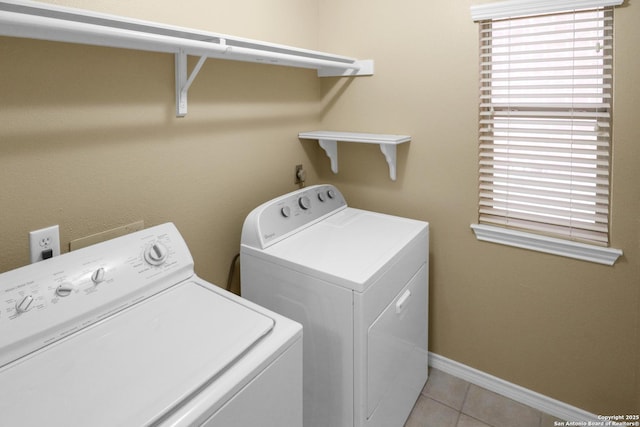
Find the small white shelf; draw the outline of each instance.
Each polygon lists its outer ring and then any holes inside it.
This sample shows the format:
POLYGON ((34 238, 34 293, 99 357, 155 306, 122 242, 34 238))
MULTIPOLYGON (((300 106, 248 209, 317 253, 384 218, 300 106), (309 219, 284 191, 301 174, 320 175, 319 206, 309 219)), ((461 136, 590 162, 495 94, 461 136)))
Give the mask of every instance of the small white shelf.
POLYGON ((397 145, 410 141, 412 137, 405 135, 375 134, 367 133, 342 132, 329 131, 312 131, 308 132, 299 132, 299 138, 306 139, 318 140, 319 144, 324 150, 331 162, 331 168, 334 174, 338 172, 337 141, 373 144, 379 145, 380 149, 384 156, 389 168, 390 179, 395 181, 397 177, 396 169, 397 145))
POLYGON ((146 21, 26 0, 0 0, 0 36, 6 36, 27 38, 168 53, 175 54, 176 82, 176 114, 180 117, 187 114, 187 91, 207 58, 213 58, 294 67, 316 69, 319 77, 373 75, 373 61, 356 59, 327 53, 204 31, 146 21), (187 55, 201 57, 190 75, 187 70, 187 55))

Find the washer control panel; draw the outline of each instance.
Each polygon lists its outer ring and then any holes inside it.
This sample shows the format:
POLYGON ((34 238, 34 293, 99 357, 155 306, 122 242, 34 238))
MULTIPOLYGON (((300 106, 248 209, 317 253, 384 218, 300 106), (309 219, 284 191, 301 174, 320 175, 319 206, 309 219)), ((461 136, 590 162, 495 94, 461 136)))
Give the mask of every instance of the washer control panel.
POLYGON ((0 366, 67 336, 130 306, 192 276, 193 272, 193 261, 185 242, 173 224, 168 223, 124 236, 4 273, 0 275, 0 366))
POLYGON ((242 232, 242 244, 253 247, 263 249, 283 239, 296 231, 307 227, 347 207, 346 201, 340 191, 332 185, 318 185, 301 189, 272 200, 254 209, 246 218, 242 232))

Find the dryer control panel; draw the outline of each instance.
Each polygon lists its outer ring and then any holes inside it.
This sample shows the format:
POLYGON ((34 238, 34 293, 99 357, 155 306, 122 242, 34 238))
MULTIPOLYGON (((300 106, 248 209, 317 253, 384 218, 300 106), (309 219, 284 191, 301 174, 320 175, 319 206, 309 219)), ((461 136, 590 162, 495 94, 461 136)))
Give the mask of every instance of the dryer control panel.
POLYGON ((183 239, 173 224, 168 223, 134 233, 0 274, 0 367, 36 350, 100 321, 194 275, 192 257, 183 239))
POLYGON ((347 207, 346 202, 341 192, 334 186, 325 184, 308 187, 286 194, 261 205, 254 209, 247 217, 243 226, 241 244, 248 246, 263 249, 283 239, 299 230, 303 229, 347 207))

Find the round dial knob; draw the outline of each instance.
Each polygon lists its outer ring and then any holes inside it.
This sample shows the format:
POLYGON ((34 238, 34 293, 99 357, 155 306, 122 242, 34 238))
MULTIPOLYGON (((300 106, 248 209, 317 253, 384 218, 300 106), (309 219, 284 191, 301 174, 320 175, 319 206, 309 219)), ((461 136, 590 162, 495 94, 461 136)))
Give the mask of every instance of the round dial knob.
POLYGON ((56 294, 61 297, 65 297, 69 296, 74 289, 73 285, 70 283, 63 283, 56 288, 56 294))
POLYGON ((290 216, 291 212, 291 210, 289 206, 285 206, 281 208, 281 213, 283 217, 287 218, 290 216))
POLYGON ((105 268, 101 267, 94 271, 91 277, 93 283, 97 285, 105 280, 105 268))
POLYGON ((308 196, 303 196, 298 199, 299 206, 304 210, 306 210, 310 208, 311 202, 308 196))
POLYGON ((23 313, 29 310, 30 307, 34 299, 32 295, 28 295, 24 297, 21 300, 16 303, 16 309, 19 313, 23 313))
POLYGON ((317 194, 317 196, 319 200, 319 201, 324 202, 326 201, 326 197, 324 193, 321 192, 317 194))
POLYGON ((145 260, 150 264, 155 265, 160 265, 164 263, 168 255, 168 251, 166 247, 162 244, 158 242, 155 242, 146 249, 144 256, 145 260))
POLYGON ((331 189, 327 191, 327 194, 330 199, 333 199, 335 197, 335 193, 334 190, 331 189))

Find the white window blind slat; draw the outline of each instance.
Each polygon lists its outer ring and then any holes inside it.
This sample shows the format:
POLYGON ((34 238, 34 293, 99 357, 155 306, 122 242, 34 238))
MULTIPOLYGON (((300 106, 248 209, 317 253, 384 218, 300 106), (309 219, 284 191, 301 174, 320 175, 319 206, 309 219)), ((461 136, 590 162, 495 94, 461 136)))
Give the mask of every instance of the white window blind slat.
POLYGON ((599 222, 592 220, 582 220, 577 215, 570 217, 564 212, 552 211, 548 212, 543 209, 536 210, 535 212, 525 207, 518 208, 518 206, 510 206, 509 209, 489 208, 480 207, 480 212, 486 216, 498 217, 502 217, 503 221, 507 220, 504 224, 511 227, 514 224, 518 224, 522 227, 527 222, 535 224, 539 227, 544 225, 551 226, 557 230, 562 230, 558 227, 569 228, 575 228, 580 231, 582 235, 591 234, 595 236, 593 241, 605 241, 605 235, 600 233, 606 233, 608 229, 608 225, 603 222, 599 222), (510 213, 508 219, 504 214, 506 210, 510 213), (517 220, 514 222, 510 221, 517 220))
POLYGON ((487 47, 481 50, 481 58, 488 58, 493 57, 493 61, 504 60, 506 56, 510 56, 512 61, 519 59, 524 59, 528 58, 535 62, 533 55, 543 54, 558 58, 571 58, 582 59, 585 57, 593 57, 592 52, 597 51, 606 51, 610 53, 612 46, 610 39, 602 38, 592 38, 594 39, 575 40, 570 44, 565 43, 553 40, 548 41, 544 47, 537 44, 524 42, 516 45, 505 45, 493 44, 491 48, 487 47))
MULTIPOLYGON (((506 92, 509 94, 519 91, 527 90, 532 91, 547 90, 551 91, 568 90, 572 90, 567 88, 564 82, 551 82, 547 81, 547 84, 524 84, 506 85, 497 83, 493 89, 487 89, 482 92, 489 92, 487 93, 483 93, 482 98, 489 98, 497 92, 506 92)), ((594 93, 592 94, 600 95, 595 91, 603 89, 611 89, 611 85, 606 83, 600 84, 576 83, 573 86, 573 90, 593 90, 589 94, 594 93)), ((604 94, 605 97, 610 98, 610 94, 604 94)))
MULTIPOLYGON (((554 129, 547 129, 553 126, 563 127, 561 123, 555 124, 551 122, 546 122, 547 124, 531 122, 518 122, 519 127, 507 135, 501 136, 513 136, 518 132, 522 133, 526 132, 538 134, 542 136, 545 134, 556 136, 554 129)), ((593 123, 570 129, 573 135, 587 136, 592 138, 599 137, 609 137, 609 124, 597 121, 593 123)), ((483 140, 494 140, 501 139, 499 134, 501 127, 505 124, 500 120, 494 120, 487 122, 481 120, 481 126, 480 130, 483 140), (498 138, 493 138, 494 134, 498 134, 498 138)), ((607 146, 606 142, 601 142, 585 139, 584 144, 591 146, 593 141, 596 145, 607 146)), ((560 137, 554 140, 559 141, 560 137)))
MULTIPOLYGON (((589 187, 597 185, 604 185, 608 182, 608 178, 596 177, 583 177, 573 173, 568 176, 566 174, 552 173, 551 171, 533 172, 494 169, 491 173, 494 180, 499 182, 502 180, 507 183, 518 180, 522 182, 528 181, 530 185, 544 187, 548 182, 551 183, 555 182, 560 183, 567 182, 573 188, 583 187, 581 189, 589 189, 589 187)), ((481 168, 481 173, 486 174, 490 172, 487 168, 481 168)))
POLYGON ((557 222, 557 224, 569 224, 576 222, 584 221, 584 229, 603 231, 602 224, 606 223, 607 219, 607 215, 595 215, 591 213, 588 206, 583 206, 574 204, 563 206, 555 204, 550 200, 547 206, 544 200, 540 200, 534 201, 530 199, 526 201, 522 199, 510 198, 510 201, 495 201, 490 204, 487 202, 480 202, 481 210, 483 210, 483 206, 488 206, 486 213, 490 212, 502 214, 506 211, 515 216, 522 215, 522 218, 526 218, 536 219, 543 222, 552 221, 557 222), (535 215, 530 212, 530 205, 536 206, 535 215), (571 214, 571 221, 566 218, 567 213, 571 214))
MULTIPOLYGON (((579 126, 581 122, 576 123, 572 120, 561 119, 536 119, 532 118, 531 120, 523 119, 518 122, 523 126, 529 125, 540 126, 550 125, 551 126, 579 126)), ((480 122, 481 125, 494 125, 502 123, 502 120, 499 118, 495 118, 491 119, 481 119, 480 122)), ((596 125, 600 128, 606 127, 606 128, 610 127, 608 122, 598 121, 596 125)), ((481 128, 482 131, 486 128, 481 128)))
MULTIPOLYGON (((509 113, 510 118, 523 117, 527 118, 532 117, 557 118, 577 118, 587 119, 591 118, 596 119, 598 118, 609 119, 609 112, 587 111, 574 110, 568 113, 565 111, 527 111, 511 110, 509 113)), ((480 117, 487 117, 485 116, 494 117, 495 115, 495 111, 487 110, 480 110, 480 117)))
MULTIPOLYGON (((489 99, 496 101, 492 103, 497 105, 507 103, 518 105, 524 104, 521 100, 527 101, 540 99, 547 100, 560 99, 564 101, 569 97, 573 100, 572 105, 576 104, 575 100, 580 100, 581 103, 586 103, 598 96, 596 93, 578 93, 580 92, 568 93, 564 92, 564 88, 556 89, 556 93, 546 93, 533 89, 529 90, 532 92, 521 90, 510 90, 508 94, 499 89, 490 94, 484 94, 479 98, 483 101, 489 99)), ((599 96, 598 100, 610 100, 611 94, 604 94, 599 96)), ((593 105, 600 105, 594 102, 593 105)), ((567 101, 562 103, 566 105, 567 101)))
MULTIPOLYGON (((516 149, 523 146, 526 147, 525 143, 530 143, 529 147, 533 149, 541 146, 532 143, 547 144, 546 151, 553 152, 558 152, 570 154, 566 151, 570 150, 574 154, 592 154, 597 147, 603 147, 603 141, 593 141, 586 139, 578 139, 577 135, 572 137, 554 135, 556 138, 544 137, 539 133, 535 133, 527 136, 517 136, 518 132, 513 132, 508 135, 502 135, 494 130, 490 135, 484 135, 480 137, 480 141, 502 142, 502 144, 481 145, 480 148, 484 148, 492 150, 496 150, 508 148, 516 149), (587 151, 582 147, 587 145, 587 151), (566 146, 571 144, 571 148, 566 146)), ((609 155, 609 149, 598 151, 599 155, 609 155)), ((484 152, 484 154, 491 155, 493 152, 484 152)))
MULTIPOLYGON (((563 58, 549 58, 547 62, 543 65, 532 63, 526 61, 509 63, 509 69, 501 71, 499 68, 500 64, 496 64, 489 62, 485 63, 486 69, 480 71, 481 75, 489 75, 493 77, 488 79, 483 79, 483 83, 494 81, 515 79, 526 80, 533 80, 548 79, 549 77, 562 78, 566 73, 556 74, 560 71, 569 71, 583 78, 612 78, 611 66, 606 64, 593 66, 589 63, 599 58, 593 57, 587 57, 582 59, 587 65, 582 65, 580 61, 574 58, 569 61, 563 58), (594 71, 598 74, 588 75, 580 75, 581 70, 594 71), (599 70, 605 68, 608 72, 603 75, 599 70), (525 67, 520 66, 526 63, 525 67), (535 68, 530 66, 538 66, 535 68), (557 65, 561 63, 564 65, 557 65), (557 61, 557 63, 552 62, 557 61)), ((608 56, 603 59, 607 61, 612 61, 612 57, 608 56)))
MULTIPOLYGON (((571 183, 550 181, 544 184, 545 190, 540 191, 550 191, 554 190, 561 191, 570 196, 570 195, 575 193, 586 192, 589 194, 606 194, 608 197, 609 191, 601 186, 589 186, 583 189, 578 186, 571 183)), ((480 175, 480 183, 488 183, 496 187, 496 188, 502 185, 508 187, 520 187, 518 186, 529 188, 534 192, 539 186, 537 182, 533 182, 526 177, 522 178, 516 177, 511 177, 507 180, 496 182, 487 175, 480 175)))
POLYGON ((549 103, 514 102, 503 102, 481 103, 481 107, 488 108, 501 109, 507 111, 511 108, 517 109, 518 108, 547 109, 551 109, 556 108, 565 111, 568 109, 572 109, 582 110, 591 109, 606 110, 610 109, 610 103, 576 103, 578 102, 549 103))
POLYGON ((604 219, 608 210, 608 204, 600 205, 594 204, 593 200, 573 200, 570 202, 562 201, 559 193, 552 196, 528 195, 524 193, 514 191, 509 194, 509 198, 513 199, 508 202, 494 204, 486 202, 481 202, 481 205, 493 207, 500 207, 504 209, 507 209, 518 204, 545 204, 545 202, 549 202, 548 207, 550 209, 565 209, 578 208, 582 205, 585 209, 586 218, 590 220, 590 210, 594 209, 599 213, 604 215, 604 219))
POLYGON ((608 244, 610 143, 611 134, 613 15, 611 9, 597 9, 519 18, 482 21, 480 29, 479 160, 479 222, 599 244, 608 244))
POLYGON ((492 70, 481 71, 481 76, 480 83, 484 85, 482 90, 488 90, 487 85, 492 83, 497 85, 501 84, 504 85, 509 82, 516 83, 520 81, 529 82, 544 81, 550 84, 558 84, 566 80, 575 80, 578 82, 584 82, 603 79, 608 80, 612 78, 610 68, 603 73, 603 70, 590 65, 586 66, 581 66, 572 60, 568 65, 556 66, 558 67, 517 68, 514 64, 510 64, 511 68, 502 72, 498 68, 495 64, 486 64, 487 66, 494 65, 492 70), (578 74, 581 69, 598 72, 597 74, 587 75, 580 75, 578 74), (574 73, 574 75, 568 74, 569 73, 574 73))
MULTIPOLYGON (((536 132, 537 137, 527 136, 516 136, 524 133, 524 131, 520 133, 514 132, 508 135, 497 135, 495 130, 489 135, 480 137, 481 144, 479 148, 493 150, 489 153, 482 151, 481 154, 486 155, 513 153, 517 153, 522 150, 537 151, 547 154, 555 153, 561 153, 560 156, 568 157, 575 157, 575 155, 584 155, 588 156, 593 155, 608 156, 608 150, 598 150, 598 146, 602 147, 602 142, 594 142, 592 145, 588 139, 577 140, 577 136, 571 139, 567 138, 563 139, 549 137, 545 137, 542 132, 533 130, 532 132, 536 132), (566 151, 571 150, 571 156, 566 151), (483 141, 489 141, 485 144, 483 141)), ((602 135, 607 135, 603 131, 602 135)), ((594 135, 598 132, 593 132, 594 135)))
MULTIPOLYGON (((555 63, 568 61, 572 64, 580 65, 581 62, 595 61, 600 59, 611 60, 612 56, 609 55, 604 57, 595 55, 586 55, 582 57, 576 57, 569 59, 561 56, 555 57, 548 57, 543 65, 547 64, 552 65, 555 63)), ((497 60, 488 62, 483 65, 493 65, 492 73, 501 71, 495 67, 507 65, 511 67, 508 71, 513 73, 517 71, 517 66, 525 64, 525 65, 529 66, 536 63, 527 58, 528 59, 520 59, 514 58, 509 61, 501 61, 497 60)), ((601 67, 597 66, 591 67, 596 70, 601 67)), ((591 53, 588 50, 587 53, 591 53)))
POLYGON ((598 194, 596 198, 589 192, 582 192, 582 193, 575 191, 571 192, 558 190, 534 191, 528 192, 529 188, 525 186, 514 186, 487 184, 481 184, 480 186, 481 194, 486 191, 486 197, 490 196, 489 192, 493 192, 508 191, 512 189, 519 194, 526 195, 533 197, 565 198, 569 193, 571 196, 571 200, 586 203, 593 203, 608 206, 608 192, 604 192, 604 194, 598 194))
MULTIPOLYGON (((553 171, 565 171, 567 167, 565 159, 560 159, 552 157, 542 156, 534 156, 520 155, 516 157, 510 157, 504 160, 497 160, 492 158, 485 160, 481 158, 480 163, 481 166, 487 166, 498 169, 503 169, 513 166, 530 170, 553 171)), ((600 168, 594 168, 587 162, 582 163, 578 160, 571 159, 571 166, 572 173, 581 174, 589 174, 590 179, 592 174, 597 174, 609 177, 609 172, 600 168)))

